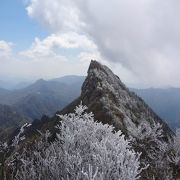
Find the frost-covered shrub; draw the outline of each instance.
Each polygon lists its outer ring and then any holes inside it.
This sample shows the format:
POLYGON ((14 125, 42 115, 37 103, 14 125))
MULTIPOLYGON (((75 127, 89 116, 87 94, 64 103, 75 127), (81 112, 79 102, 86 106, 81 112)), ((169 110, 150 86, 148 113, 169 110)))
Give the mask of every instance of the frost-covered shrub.
POLYGON ((151 128, 145 124, 140 124, 137 130, 137 137, 134 141, 133 146, 134 147, 136 151, 142 152, 141 160, 141 164, 149 164, 148 168, 144 171, 143 172, 143 177, 147 177, 151 179, 156 178, 163 180, 168 179, 166 180, 171 180, 175 179, 180 176, 180 130, 176 130, 176 135, 172 137, 166 138, 166 141, 163 134, 162 125, 154 122, 151 126, 151 128))
POLYGON ((170 145, 170 149, 171 149, 169 157, 169 161, 180 167, 180 129, 177 129, 176 131, 176 135, 172 141, 171 141, 170 145))
POLYGON ((139 175, 143 169, 140 166, 140 153, 136 153, 131 147, 128 140, 127 141, 121 131, 115 132, 113 126, 105 125, 94 121, 93 113, 86 113, 85 111, 88 107, 80 105, 75 110, 75 112, 67 115, 57 115, 61 118, 60 124, 56 127, 60 130, 57 136, 57 140, 51 143, 48 143, 48 137, 51 135, 47 132, 43 139, 35 144, 35 148, 33 152, 24 150, 24 152, 20 154, 16 153, 9 162, 9 167, 14 167, 14 171, 12 171, 12 179, 27 180, 34 180, 38 179, 49 180, 72 179, 81 180, 111 180, 109 179, 132 180, 139 179, 139 175))

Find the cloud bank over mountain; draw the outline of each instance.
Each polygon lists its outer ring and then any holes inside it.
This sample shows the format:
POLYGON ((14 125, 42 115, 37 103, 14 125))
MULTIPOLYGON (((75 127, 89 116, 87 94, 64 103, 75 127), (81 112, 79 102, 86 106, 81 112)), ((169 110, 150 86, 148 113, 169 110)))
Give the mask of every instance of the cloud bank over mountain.
POLYGON ((121 64, 126 69, 138 77, 140 83, 149 84, 153 86, 167 86, 165 85, 179 86, 178 80, 180 63, 179 60, 180 54, 179 50, 180 46, 180 36, 178 35, 180 30, 180 24, 178 20, 180 16, 180 10, 179 12, 180 3, 178 0, 168 1, 143 0, 129 1, 116 0, 108 1, 101 0, 97 1, 93 0, 89 0, 85 1, 81 0, 74 1, 70 0, 54 0, 53 2, 50 0, 30 0, 30 4, 27 8, 28 15, 39 22, 45 28, 54 33, 63 33, 68 30, 79 34, 84 33, 89 38, 93 40, 102 56, 105 60, 111 63, 121 64))

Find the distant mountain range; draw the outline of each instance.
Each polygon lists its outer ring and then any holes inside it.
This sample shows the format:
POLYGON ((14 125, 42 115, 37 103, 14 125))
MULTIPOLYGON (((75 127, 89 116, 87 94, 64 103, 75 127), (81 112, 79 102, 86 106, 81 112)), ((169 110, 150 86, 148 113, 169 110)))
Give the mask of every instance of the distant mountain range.
POLYGON ((9 89, 10 89, 15 86, 15 83, 13 82, 7 82, 0 80, 0 88, 9 89))
POLYGON ((139 96, 143 98, 148 105, 162 118, 168 123, 173 130, 177 129, 175 128, 180 128, 180 88, 174 88, 162 89, 150 88, 148 89, 130 89, 133 91, 139 96))
MULTIPOLYGON (((0 110, 0 124, 3 124, 5 121, 5 117, 1 114, 3 105, 5 105, 10 118, 14 114, 11 112, 16 112, 20 118, 19 117, 19 122, 22 119, 26 121, 31 121, 35 119, 40 119, 44 115, 52 116, 55 112, 63 108, 79 96, 81 92, 81 87, 85 79, 85 76, 78 76, 73 75, 69 76, 66 76, 49 80, 48 81, 41 79, 30 85, 24 88, 17 87, 15 90, 7 90, 0 87, 0 104, 2 104, 0 110)), ((142 97, 149 106, 163 119, 175 130, 175 128, 180 127, 180 88, 156 89, 151 88, 149 89, 131 89, 131 91, 134 91, 138 96, 142 97)), ((5 125, 7 127, 11 127, 11 123, 14 128, 14 124, 18 125, 20 123, 8 121, 5 125)), ((18 119, 16 117, 11 120, 15 121, 18 119)))
MULTIPOLYGON (((11 90, 16 90, 25 88, 31 85, 36 81, 32 80, 25 80, 19 81, 21 80, 0 80, 0 89, 11 90)), ((61 77, 48 80, 46 81, 54 81, 67 84, 68 85, 74 85, 78 87, 82 85, 83 81, 85 80, 85 76, 70 75, 66 75, 66 76, 61 77)))
POLYGON ((0 109, 0 125, 7 121, 4 125, 4 127, 8 128, 12 126, 13 128, 16 123, 16 127, 21 124, 17 122, 24 118, 25 120, 24 122, 28 121, 32 121, 35 119, 40 119, 44 115, 52 116, 56 111, 60 110, 80 95, 81 87, 83 80, 86 78, 82 76, 65 76, 65 77, 53 79, 48 81, 41 79, 30 85, 24 88, 20 89, 12 90, 7 90, 0 87, 0 104, 2 104, 0 109), (3 114, 4 110, 3 106, 7 108, 6 116, 12 118, 12 120, 5 118, 5 115, 3 114), (12 113, 14 112, 18 113, 19 119, 17 121, 17 114, 12 113), (16 115, 13 119, 13 114, 16 115))
POLYGON ((4 81, 0 80, 0 88, 11 90, 15 89, 19 89, 24 88, 28 86, 34 82, 32 81, 24 81, 16 82, 15 80, 13 81, 14 80, 9 80, 5 81, 4 79, 4 81))

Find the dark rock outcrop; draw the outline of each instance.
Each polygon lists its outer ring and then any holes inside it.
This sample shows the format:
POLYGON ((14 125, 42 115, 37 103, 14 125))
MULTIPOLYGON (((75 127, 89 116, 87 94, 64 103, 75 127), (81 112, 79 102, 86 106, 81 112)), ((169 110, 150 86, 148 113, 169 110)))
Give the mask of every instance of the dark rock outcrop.
POLYGON ((124 133, 136 137, 136 132, 138 125, 143 123, 146 127, 151 128, 153 123, 160 123, 162 126, 164 134, 171 136, 173 133, 166 123, 152 111, 152 109, 140 98, 128 89, 121 81, 118 76, 117 76, 107 67, 101 64, 96 61, 92 60, 88 70, 88 74, 83 84, 82 89, 81 96, 65 108, 59 113, 65 114, 73 111, 76 105, 82 102, 82 104, 88 106, 88 110, 93 112, 96 120, 113 125, 115 129, 120 130, 124 133))

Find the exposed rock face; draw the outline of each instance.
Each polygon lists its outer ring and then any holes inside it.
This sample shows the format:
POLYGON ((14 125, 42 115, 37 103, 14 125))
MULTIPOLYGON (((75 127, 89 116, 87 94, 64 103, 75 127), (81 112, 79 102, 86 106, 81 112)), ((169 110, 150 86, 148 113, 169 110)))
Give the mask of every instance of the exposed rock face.
POLYGON ((67 107, 60 112, 63 113, 67 113, 72 111, 76 105, 82 101, 83 104, 88 106, 89 111, 93 112, 96 120, 113 125, 118 131, 119 129, 126 134, 136 137, 136 131, 139 124, 142 123, 147 127, 151 127, 154 122, 162 124, 164 134, 169 135, 173 134, 171 130, 165 122, 161 119, 146 105, 144 101, 132 92, 129 91, 121 81, 118 76, 117 76, 107 67, 97 62, 92 60, 90 66, 88 70, 88 75, 84 83, 83 83, 81 96, 67 107))

